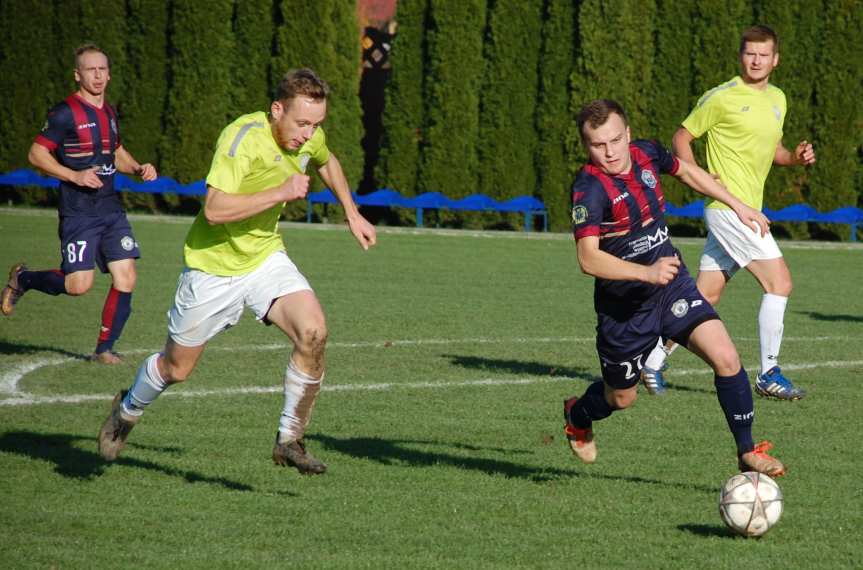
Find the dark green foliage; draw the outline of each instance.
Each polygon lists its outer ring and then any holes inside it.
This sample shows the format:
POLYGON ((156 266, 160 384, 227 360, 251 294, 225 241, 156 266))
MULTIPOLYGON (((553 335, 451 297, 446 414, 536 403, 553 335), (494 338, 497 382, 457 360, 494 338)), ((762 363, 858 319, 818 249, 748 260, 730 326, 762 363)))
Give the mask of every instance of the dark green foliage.
MULTIPOLYGON (((649 136, 658 140, 671 151, 672 137, 690 111, 694 101, 693 93, 690 87, 693 83, 692 48, 693 42, 692 23, 696 5, 695 0, 657 0, 656 37, 654 64, 654 79, 651 97, 650 115, 652 119, 651 132, 639 136, 649 136)), ((675 205, 684 205, 702 197, 672 176, 663 176, 663 187, 667 201, 675 205)))
MULTIPOLYGON (((128 81, 128 71, 126 51, 127 41, 126 4, 125 0, 80 0, 80 37, 78 44, 86 42, 93 42, 106 52, 110 58, 111 70, 111 80, 107 95, 108 102, 117 107, 121 107, 125 99, 128 81)), ((72 57, 70 52, 67 59, 72 57)))
POLYGON ((234 81, 231 75, 231 66, 224 63, 233 61, 234 44, 231 25, 234 3, 230 0, 217 0, 201 3, 190 0, 179 0, 174 3, 170 21, 169 51, 172 55, 169 73, 169 87, 164 136, 160 152, 162 169, 165 174, 186 183, 204 178, 208 171, 217 137, 230 119, 231 99, 234 81))
POLYGON ((383 133, 381 151, 376 173, 379 186, 392 188, 406 195, 416 195, 420 150, 425 122, 425 105, 423 97, 425 70, 425 22, 428 5, 426 0, 402 1, 397 8, 398 29, 393 42, 391 54, 392 70, 386 90, 386 103, 383 116, 383 133))
POLYGON ((538 194, 548 210, 550 228, 555 231, 564 231, 569 229, 571 222, 570 212, 571 204, 570 190, 572 182, 564 140, 571 117, 569 110, 570 96, 569 83, 574 57, 576 10, 571 0, 546 0, 542 29, 542 44, 539 65, 539 90, 537 100, 536 126, 538 139, 536 159, 538 194))
POLYGON ((274 85, 290 68, 309 67, 315 70, 331 87, 327 118, 323 126, 327 136, 327 144, 341 163, 351 188, 355 189, 362 174, 363 159, 360 143, 362 136, 361 110, 359 102, 360 38, 355 10, 346 8, 344 0, 323 0, 313 3, 302 0, 283 0, 280 6, 280 16, 276 36, 276 53, 272 62, 272 78, 274 85))
MULTIPOLYGON (((863 59, 860 48, 860 41, 863 36, 863 7, 858 0, 836 0, 826 3, 822 15, 824 23, 823 43, 818 51, 818 80, 815 84, 813 123, 814 138, 818 161, 812 168, 812 177, 809 183, 809 203, 823 212, 854 203, 859 199, 861 188, 854 189, 855 179, 859 181, 860 158, 858 153, 863 141, 863 103, 860 98, 863 91, 863 59)), ((847 238, 847 225, 832 230, 847 238)))
MULTIPOLYGON (((142 0, 127 0, 128 18, 128 44, 125 74, 128 86, 124 100, 119 107, 121 132, 124 146, 140 162, 159 163, 158 151, 164 128, 164 113, 167 94, 167 37, 168 9, 165 3, 142 0)), ((130 208, 156 209, 159 198, 173 206, 177 198, 167 196, 157 197, 151 194, 123 193, 124 203, 130 208)))
MULTIPOLYGON (((27 154, 33 140, 43 125, 50 107, 57 102, 53 97, 53 81, 59 81, 53 65, 54 49, 50 42, 44 41, 45 31, 45 22, 50 22, 54 16, 53 8, 50 3, 21 0, 3 0, 0 12, 0 76, 2 80, 2 97, 4 104, 0 106, 0 171, 4 172, 17 168, 28 167, 27 154), (18 16, 25 12, 29 15, 25 19, 18 16)), ((72 75, 70 64, 68 75, 72 75)))
POLYGON ((274 32, 272 0, 236 0, 233 23, 235 42, 234 59, 234 69, 232 73, 232 103, 231 114, 236 116, 262 110, 268 110, 272 93, 270 65, 274 32))
POLYGON ((702 0, 696 3, 696 17, 691 22, 694 38, 692 54, 693 76, 695 99, 702 93, 722 82, 729 80, 740 71, 737 57, 741 32, 753 24, 753 15, 750 3, 745 0, 702 0))
POLYGON ((486 2, 482 0, 430 0, 430 5, 427 34, 428 71, 425 94, 428 111, 427 115, 428 127, 424 132, 419 182, 421 191, 441 192, 451 197, 459 198, 476 192, 478 179, 479 112, 480 91, 484 71, 483 48, 483 36, 486 20, 486 2))
POLYGON ((543 0, 496 0, 490 9, 485 49, 485 74, 481 93, 479 161, 480 165, 478 191, 497 200, 505 200, 521 195, 533 195, 536 185, 534 160, 537 144, 535 122, 540 40, 543 0))

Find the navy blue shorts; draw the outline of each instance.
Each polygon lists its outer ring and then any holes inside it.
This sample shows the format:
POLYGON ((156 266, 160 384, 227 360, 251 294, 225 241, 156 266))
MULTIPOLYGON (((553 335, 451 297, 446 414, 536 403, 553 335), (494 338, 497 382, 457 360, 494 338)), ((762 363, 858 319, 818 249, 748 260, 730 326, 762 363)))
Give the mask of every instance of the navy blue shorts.
POLYGON ((102 273, 108 273, 107 263, 125 259, 136 259, 140 257, 140 252, 130 225, 124 212, 118 212, 97 217, 84 216, 60 217, 59 234, 61 245, 61 270, 65 274, 94 269, 97 263, 102 273))
POLYGON ((693 279, 683 267, 676 279, 623 321, 598 312, 597 337, 597 346, 604 382, 613 388, 624 389, 634 386, 639 381, 639 373, 649 353, 656 345, 660 337, 665 341, 670 339, 685 347, 692 331, 703 322, 719 318, 718 314, 698 290, 693 279))

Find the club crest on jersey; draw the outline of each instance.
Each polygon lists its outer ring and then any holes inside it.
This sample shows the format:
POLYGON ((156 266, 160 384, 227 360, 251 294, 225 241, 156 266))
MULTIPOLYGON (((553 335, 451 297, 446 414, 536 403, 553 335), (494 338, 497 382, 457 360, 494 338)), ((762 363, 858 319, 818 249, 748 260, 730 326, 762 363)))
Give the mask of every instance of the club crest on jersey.
POLYGON ((129 236, 124 236, 121 240, 120 244, 123 249, 127 251, 132 251, 135 245, 133 238, 129 236))
POLYGON ((689 310, 689 306, 688 302, 684 299, 678 299, 672 304, 671 309, 672 314, 677 318, 681 318, 685 316, 689 310))
POLYGON ((657 184, 657 180, 652 171, 648 169, 643 169, 641 175, 641 179, 643 183, 651 189, 655 188, 657 184))
POLYGON ((586 207, 582 205, 579 205, 572 208, 571 214, 572 218, 572 222, 577 225, 583 223, 587 220, 588 216, 588 212, 586 207))
POLYGON ((305 174, 308 163, 310 159, 310 155, 305 153, 304 153, 300 155, 299 159, 299 163, 300 169, 303 174, 305 174))
POLYGON ((772 108, 777 121, 781 121, 782 119, 781 111, 775 104, 772 108))

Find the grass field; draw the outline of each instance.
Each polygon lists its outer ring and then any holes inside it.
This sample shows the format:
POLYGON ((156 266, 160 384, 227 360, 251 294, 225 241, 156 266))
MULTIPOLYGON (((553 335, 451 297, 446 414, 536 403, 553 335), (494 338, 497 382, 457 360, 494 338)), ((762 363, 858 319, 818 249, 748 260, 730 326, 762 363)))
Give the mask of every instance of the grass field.
MULTIPOLYGON (((0 324, 0 568, 232 568, 265 567, 338 568, 860 568, 863 563, 863 486, 860 481, 861 399, 863 316, 861 248, 838 244, 784 245, 796 286, 787 314, 782 359, 787 374, 810 394, 796 403, 756 400, 755 436, 771 438, 790 471, 780 482, 786 499, 784 519, 762 540, 735 539, 724 527, 716 510, 719 486, 735 471, 734 445, 718 405, 708 368, 683 350, 673 356, 666 398, 642 396, 635 407, 596 425, 599 461, 588 467, 573 460, 562 432, 561 400, 584 389, 599 371, 593 341, 592 280, 578 272, 573 242, 564 236, 451 232, 380 232, 378 248, 363 254, 345 229, 292 225, 284 229, 289 253, 312 282, 327 312, 331 332, 327 376, 307 437, 308 447, 331 466, 325 477, 307 477, 272 465, 269 456, 282 400, 280 385, 290 348, 278 330, 257 324, 250 316, 212 342, 193 377, 151 406, 117 463, 105 464, 97 457, 95 436, 116 391, 129 385, 140 359, 161 347, 189 220, 134 219, 133 224, 143 252, 132 317, 118 346, 127 363, 109 368, 81 360, 94 346, 108 278, 81 299, 27 293, 14 315, 0 324)), ((50 213, 0 211, 0 271, 22 258, 36 269, 57 266, 56 220, 50 213)), ((747 274, 732 282, 720 310, 751 374, 758 361, 756 317, 761 291, 747 274)), ((699 241, 680 242, 689 267, 697 267, 699 241)))

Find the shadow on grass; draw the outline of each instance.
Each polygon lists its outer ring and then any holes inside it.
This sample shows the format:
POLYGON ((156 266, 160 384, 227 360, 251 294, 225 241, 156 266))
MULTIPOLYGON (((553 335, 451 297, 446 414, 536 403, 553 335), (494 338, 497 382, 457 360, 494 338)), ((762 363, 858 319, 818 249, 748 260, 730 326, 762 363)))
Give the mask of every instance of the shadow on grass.
MULTIPOLYGON (((692 490, 712 495, 716 492, 712 487, 631 476, 590 473, 569 469, 538 467, 516 463, 505 459, 474 457, 467 457, 450 453, 444 449, 440 451, 417 450, 418 446, 445 448, 452 450, 463 450, 501 454, 501 449, 469 446, 459 443, 447 443, 428 440, 386 439, 374 437, 355 437, 342 439, 318 434, 313 436, 307 435, 305 439, 317 441, 327 448, 354 457, 373 461, 386 465, 394 465, 406 464, 412 467, 434 467, 447 466, 470 471, 475 471, 488 475, 522 479, 538 483, 551 481, 562 478, 592 478, 633 483, 640 483, 692 490)), ((505 451, 508 455, 513 452, 505 451)))
MULTIPOLYGON (((445 354, 444 357, 449 358, 452 364, 466 368, 485 370, 491 372, 504 372, 514 374, 529 375, 543 377, 552 377, 573 378, 590 382, 601 381, 601 377, 583 368, 574 368, 560 367, 541 362, 486 358, 482 357, 445 354)), ((666 380, 666 389, 687 392, 710 394, 714 393, 713 388, 702 388, 670 383, 666 380)))
POLYGON ((591 382, 601 379, 596 375, 583 368, 570 368, 532 361, 525 361, 506 359, 499 359, 449 354, 443 354, 444 357, 449 358, 452 364, 466 368, 485 370, 491 372, 506 372, 510 373, 537 376, 557 376, 580 379, 591 382))
POLYGON ((858 315, 840 314, 826 314, 818 312, 802 311, 795 311, 799 314, 805 315, 814 320, 830 322, 846 322, 863 323, 863 316, 858 315))
MULTIPOLYGON (((83 441, 89 442, 95 447, 95 438, 68 434, 50 433, 39 433, 28 431, 14 431, 4 433, 0 438, 0 451, 13 453, 54 464, 56 473, 64 477, 81 480, 92 480, 103 475, 105 471, 111 464, 103 460, 97 453, 79 449, 76 444, 83 441)), ((121 457, 112 463, 120 465, 159 472, 174 477, 178 477, 190 483, 204 483, 221 486, 228 490, 241 491, 254 491, 254 487, 219 477, 211 477, 197 472, 162 466, 154 462, 125 457, 121 457)), ((129 443, 130 447, 177 453, 180 449, 173 447, 161 447, 137 445, 129 443)))
POLYGON ((741 538, 730 531, 727 527, 720 525, 688 524, 682 524, 677 526, 678 529, 696 535, 707 538, 715 537, 732 539, 741 538))
POLYGON ((37 345, 22 343, 14 343, 3 340, 0 340, 0 354, 7 355, 21 355, 47 352, 84 361, 87 360, 89 355, 73 352, 55 346, 37 345))

